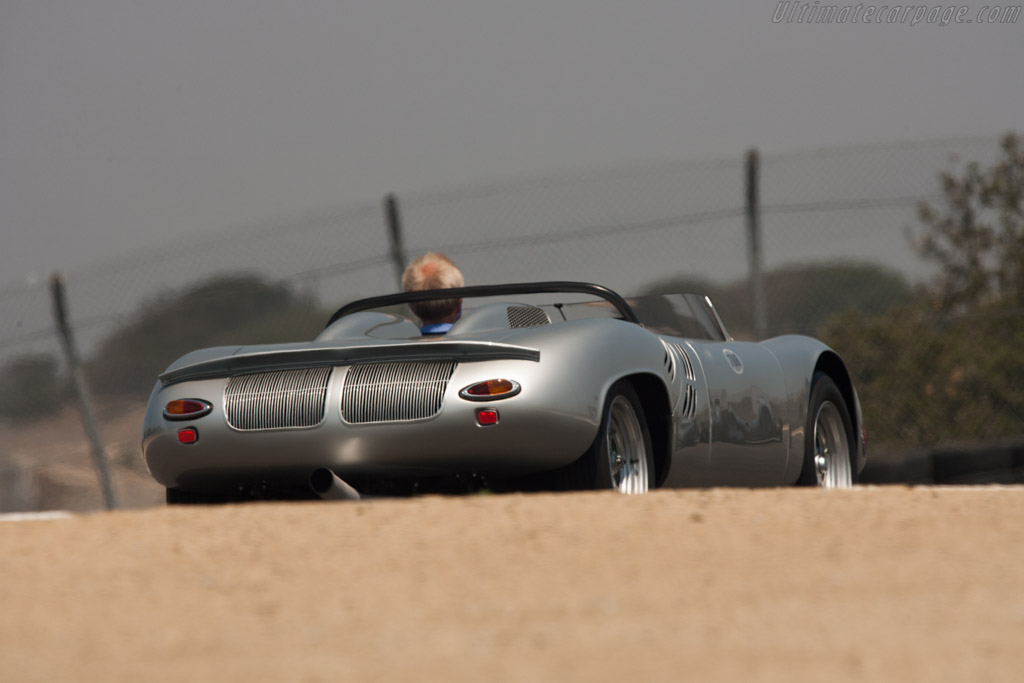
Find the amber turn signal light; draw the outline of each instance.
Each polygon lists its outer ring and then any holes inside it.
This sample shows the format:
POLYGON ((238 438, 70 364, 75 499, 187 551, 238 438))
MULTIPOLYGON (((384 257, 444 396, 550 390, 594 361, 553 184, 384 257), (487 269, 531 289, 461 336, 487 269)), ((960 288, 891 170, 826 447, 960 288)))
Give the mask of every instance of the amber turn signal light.
POLYGON ((182 420, 195 419, 203 416, 211 412, 213 406, 209 402, 198 399, 176 399, 167 403, 164 409, 163 414, 164 418, 170 420, 182 420))
POLYGON ((478 401, 494 400, 507 398, 518 394, 522 388, 516 381, 505 379, 492 379, 470 385, 460 390, 459 396, 465 400, 478 401))

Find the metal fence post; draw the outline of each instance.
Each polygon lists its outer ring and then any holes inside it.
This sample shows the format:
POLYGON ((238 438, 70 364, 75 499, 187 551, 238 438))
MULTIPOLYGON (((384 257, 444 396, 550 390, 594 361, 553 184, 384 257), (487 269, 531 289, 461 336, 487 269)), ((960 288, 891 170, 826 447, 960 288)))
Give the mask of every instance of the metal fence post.
POLYGON ((58 330, 62 348, 67 362, 84 429, 91 446, 91 451, 95 469, 102 489, 105 503, 107 509, 115 509, 118 505, 107 463, 105 452, 100 436, 87 385, 74 340, 73 331, 68 321, 65 292, 64 279, 61 273, 55 272, 51 278, 51 289, 53 305, 53 313, 58 330))
POLYGON ((405 261, 405 250, 402 221, 397 195, 390 193, 384 197, 384 206, 385 218, 388 230, 391 257, 395 267, 399 291, 402 287, 402 277, 406 266, 405 261))
POLYGON ((748 272, 752 318, 756 339, 763 339, 767 331, 761 249, 761 236, 759 216, 759 151, 755 148, 749 148, 746 155, 746 217, 748 260, 748 272))

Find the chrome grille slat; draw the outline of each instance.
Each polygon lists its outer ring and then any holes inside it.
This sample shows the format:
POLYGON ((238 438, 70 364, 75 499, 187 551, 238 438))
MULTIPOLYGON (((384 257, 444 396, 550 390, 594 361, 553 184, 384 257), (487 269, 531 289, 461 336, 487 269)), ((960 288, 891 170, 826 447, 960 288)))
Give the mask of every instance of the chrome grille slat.
POLYGON ((429 418, 439 413, 446 388, 457 364, 453 361, 404 361, 359 364, 351 366, 346 375, 342 391, 341 411, 344 421, 353 424, 411 421, 429 418))
POLYGON ((229 426, 242 431, 252 431, 311 427, 320 423, 325 416, 327 386, 331 371, 329 367, 267 372, 236 376, 229 379, 225 392, 225 412, 229 426))

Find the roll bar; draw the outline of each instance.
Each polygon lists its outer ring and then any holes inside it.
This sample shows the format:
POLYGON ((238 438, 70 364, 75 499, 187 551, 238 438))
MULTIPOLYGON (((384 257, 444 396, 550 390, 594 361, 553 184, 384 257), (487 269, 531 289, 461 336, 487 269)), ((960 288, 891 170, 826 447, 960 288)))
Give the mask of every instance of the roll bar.
POLYGON ((611 303, 626 321, 639 324, 638 318, 625 299, 615 292, 603 286, 591 283, 568 281, 542 281, 542 282, 484 285, 456 288, 414 291, 365 298, 344 305, 332 315, 327 324, 329 326, 341 318, 356 312, 414 302, 432 300, 546 293, 573 293, 593 295, 611 303))

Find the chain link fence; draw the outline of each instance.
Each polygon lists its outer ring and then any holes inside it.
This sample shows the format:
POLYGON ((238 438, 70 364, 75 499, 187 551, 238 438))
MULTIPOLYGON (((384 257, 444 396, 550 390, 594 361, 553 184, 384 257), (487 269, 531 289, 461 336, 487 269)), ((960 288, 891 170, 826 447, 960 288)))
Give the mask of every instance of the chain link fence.
MULTIPOLYGON (((162 492, 149 478, 139 450, 142 411, 156 375, 178 355, 197 346, 310 339, 335 308, 353 299, 397 290, 397 277, 380 204, 369 203, 221 233, 204 240, 180 241, 65 274, 71 320, 95 395, 101 430, 123 505, 142 506, 162 502, 162 492)), ((447 252, 464 271, 468 285, 543 279, 596 281, 626 294, 677 289, 708 290, 737 338, 752 337, 743 158, 731 160, 670 163, 562 175, 400 198, 408 258, 428 250, 447 252)), ((915 226, 918 202, 935 199, 941 189, 936 175, 959 160, 991 163, 1000 151, 996 137, 862 146, 761 158, 760 206, 767 333, 822 334, 829 319, 851 308, 876 316, 905 300, 937 273, 915 253, 907 232, 915 226)), ((101 507, 99 488, 89 466, 88 447, 70 392, 53 321, 48 283, 40 282, 0 290, 0 511, 55 507, 90 509, 101 507)), ((918 448, 925 436, 892 432, 872 435, 884 448, 897 451, 918 448)), ((843 352, 843 337, 825 339, 843 352)))

